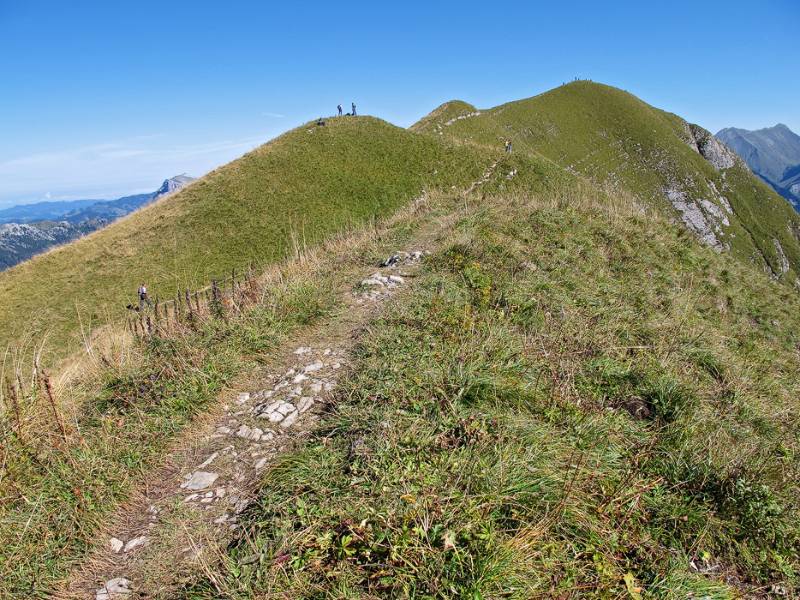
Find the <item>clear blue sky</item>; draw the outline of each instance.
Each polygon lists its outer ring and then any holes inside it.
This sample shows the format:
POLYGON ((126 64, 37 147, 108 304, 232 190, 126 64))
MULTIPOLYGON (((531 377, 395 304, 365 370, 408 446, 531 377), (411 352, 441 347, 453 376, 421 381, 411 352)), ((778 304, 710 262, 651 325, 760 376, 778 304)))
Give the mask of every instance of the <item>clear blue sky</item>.
POLYGON ((800 133, 800 4, 799 0, 626 2, 366 2, 285 3, 245 1, 77 1, 0 0, 0 206, 49 198, 107 198, 156 188, 165 177, 184 172, 197 176, 298 124, 356 100, 360 111, 407 126, 445 100, 459 97, 483 108, 538 93, 578 76, 622 87, 659 106, 715 131, 725 126, 757 128, 783 122, 800 133))

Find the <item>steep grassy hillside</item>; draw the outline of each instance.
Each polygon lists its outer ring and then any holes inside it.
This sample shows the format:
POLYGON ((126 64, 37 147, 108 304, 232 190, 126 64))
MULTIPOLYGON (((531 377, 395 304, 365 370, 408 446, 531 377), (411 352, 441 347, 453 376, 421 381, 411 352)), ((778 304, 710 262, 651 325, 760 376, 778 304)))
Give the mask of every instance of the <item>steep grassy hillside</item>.
POLYGON ((373 118, 329 120, 327 127, 305 126, 292 131, 221 168, 176 195, 152 205, 98 233, 38 257, 0 275, 0 347, 28 332, 46 333, 51 347, 64 352, 76 343, 80 323, 86 328, 123 316, 125 305, 133 301, 139 282, 148 282, 152 296, 174 297, 177 290, 207 285, 210 280, 252 263, 262 265, 288 256, 295 244, 313 244, 335 232, 376 217, 389 214, 426 187, 448 187, 475 179, 488 161, 467 148, 454 148, 428 137, 416 135, 373 118))
POLYGON ((576 82, 557 88, 542 95, 477 112, 473 107, 457 102, 448 103, 418 123, 415 128, 435 135, 467 140, 501 149, 504 139, 512 139, 516 152, 539 153, 571 171, 631 192, 681 219, 706 243, 719 249, 729 248, 737 255, 792 283, 796 281, 800 272, 800 219, 791 206, 751 173, 741 160, 715 141, 709 133, 673 115, 654 108, 625 92, 608 86, 587 82, 576 82))
MULTIPOLYGON (((335 385, 314 390, 318 421, 307 437, 270 421, 280 436, 267 462, 245 450, 229 459, 253 469, 252 485, 235 498, 236 529, 217 523, 236 540, 218 561, 174 582, 187 598, 332 598, 731 597, 769 593, 785 595, 800 587, 800 295, 789 285, 800 270, 799 217, 701 130, 613 88, 582 82, 484 112, 454 100, 407 131, 372 118, 344 118, 296 129, 111 227, 0 275, 0 341, 5 343, 26 332, 47 333, 57 354, 70 351, 83 328, 119 318, 142 279, 154 295, 169 296, 250 263, 275 264, 301 246, 337 239, 239 288, 239 300, 213 304, 148 337, 129 339, 92 358, 93 370, 54 387, 46 373, 25 363, 1 388, 0 410, 0 597, 47 597, 121 526, 118 509, 143 490, 143 505, 206 463, 191 453, 202 430, 226 445, 245 410, 233 405, 240 391, 259 390, 253 397, 284 399, 304 392, 276 382, 275 372, 300 377, 276 356, 296 353, 299 338, 331 325, 330 339, 346 341, 335 385), (360 304, 364 278, 391 252, 414 245, 431 252, 384 304, 360 304), (364 312, 356 327, 334 331, 357 307, 364 312), (259 495, 241 516, 238 504, 259 486, 259 495), (424 188, 440 188, 399 213, 424 188), (393 212, 395 217, 373 229, 364 224, 393 212), (504 139, 515 142, 512 155, 501 155, 504 139)), ((137 515, 154 514, 146 548, 155 553, 132 583, 141 591, 155 571, 178 572, 175 558, 192 550, 158 535, 172 524, 196 535, 185 519, 171 522, 142 506, 137 515)), ((114 551, 127 570, 138 556, 114 551)), ((85 582, 94 591, 108 578, 85 582)))
POLYGON ((250 509, 237 542, 208 578, 185 592, 186 598, 530 598, 534 597, 661 598, 733 598, 742 593, 784 593, 800 584, 798 420, 800 301, 795 293, 752 267, 701 246, 682 227, 592 191, 582 193, 486 197, 480 208, 458 221, 428 263, 413 292, 366 332, 348 381, 338 391, 334 410, 305 447, 280 458, 264 479, 260 500, 250 509))

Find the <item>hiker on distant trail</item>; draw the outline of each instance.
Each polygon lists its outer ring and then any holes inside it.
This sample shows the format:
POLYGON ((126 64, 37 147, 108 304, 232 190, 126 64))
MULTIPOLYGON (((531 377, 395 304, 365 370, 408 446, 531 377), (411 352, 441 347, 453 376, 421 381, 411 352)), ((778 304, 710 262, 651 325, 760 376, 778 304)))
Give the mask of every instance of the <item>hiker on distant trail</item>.
POLYGON ((151 300, 149 300, 147 288, 145 284, 141 283, 138 289, 139 303, 139 310, 143 309, 144 305, 152 306, 151 300))
POLYGON ((343 113, 343 109, 341 104, 338 104, 337 106, 338 112, 338 116, 341 117, 343 113))
POLYGON ((512 152, 512 143, 510 140, 506 140, 505 143, 505 152, 509 154, 512 152))
POLYGON ((320 117, 317 122, 317 126, 325 126, 326 124, 325 120, 321 117, 320 117))
POLYGON ((351 103, 352 110, 351 111, 352 116, 356 116, 357 115, 356 111, 356 107, 355 103, 351 103))

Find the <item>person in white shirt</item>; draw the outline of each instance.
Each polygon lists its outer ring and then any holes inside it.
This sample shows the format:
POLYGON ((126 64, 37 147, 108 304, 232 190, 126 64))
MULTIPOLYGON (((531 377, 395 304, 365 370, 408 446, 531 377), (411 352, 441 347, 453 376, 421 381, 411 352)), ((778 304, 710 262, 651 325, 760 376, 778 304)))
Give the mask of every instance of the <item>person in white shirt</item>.
POLYGON ((139 310, 143 309, 144 305, 152 306, 152 305, 149 299, 146 285, 142 282, 138 289, 139 303, 139 310))

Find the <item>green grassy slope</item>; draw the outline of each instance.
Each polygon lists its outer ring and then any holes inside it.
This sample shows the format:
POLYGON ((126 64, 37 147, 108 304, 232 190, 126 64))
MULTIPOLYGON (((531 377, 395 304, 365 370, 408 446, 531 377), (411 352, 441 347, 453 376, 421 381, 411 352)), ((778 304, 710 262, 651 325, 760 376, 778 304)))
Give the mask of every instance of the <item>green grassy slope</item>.
POLYGON ((800 579, 798 420, 800 300, 793 291, 742 262, 700 246, 683 228, 620 203, 612 209, 601 194, 530 197, 515 195, 486 198, 480 210, 460 220, 427 265, 411 297, 399 302, 364 336, 351 377, 338 389, 336 409, 305 447, 282 457, 266 476, 261 497, 244 520, 240 538, 209 578, 185 593, 187 598, 506 598, 559 597, 636 598, 733 598, 744 592, 797 589, 800 579))
POLYGON ((85 328, 124 315, 124 305, 133 301, 139 281, 148 282, 152 296, 174 297, 176 290, 207 285, 211 277, 220 277, 251 262, 260 265, 283 258, 292 252, 293 239, 310 244, 367 219, 389 214, 426 188, 468 183, 479 175, 488 160, 469 148, 455 148, 369 117, 365 118, 330 120, 326 127, 304 126, 289 132, 212 173, 185 190, 77 242, 52 251, 0 274, 0 347, 28 331, 47 331, 51 347, 65 352, 77 340, 79 317, 85 328))
POLYGON ((683 193, 694 202, 704 198, 729 220, 728 225, 704 211, 710 222, 718 223, 717 237, 736 254, 793 283, 800 272, 800 218, 790 205, 749 172, 741 162, 720 171, 688 144, 691 139, 688 124, 677 116, 655 109, 630 94, 608 86, 587 82, 575 82, 532 98, 509 103, 482 112, 479 116, 453 121, 454 113, 463 114, 475 111, 471 106, 454 102, 440 107, 416 126, 420 130, 446 137, 462 139, 500 148, 504 139, 512 139, 516 152, 539 153, 571 171, 590 177, 598 182, 625 189, 672 215, 677 215, 665 193, 667 188, 683 193), (784 275, 776 239, 788 261, 791 270, 784 275), (720 195, 728 201, 734 214, 728 215, 720 195))
POLYGON ((444 103, 428 115, 424 117, 410 128, 412 131, 423 132, 439 132, 449 122, 460 117, 464 118, 469 115, 479 112, 477 108, 470 104, 459 100, 452 100, 444 103))
MULTIPOLYGON (((341 285, 349 289, 364 273, 364 268, 410 242, 418 228, 443 215, 427 208, 444 195, 461 205, 461 196, 449 189, 442 193, 432 192, 424 209, 396 213, 390 224, 357 230, 347 243, 334 243, 315 260, 293 265, 253 297, 261 299, 242 313, 229 311, 225 318, 202 318, 197 325, 184 318, 182 327, 165 331, 118 354, 109 353, 110 359, 74 380, 67 389, 56 391, 66 432, 61 431, 44 391, 29 384, 17 396, 18 413, 7 389, 0 400, 0 496, 0 597, 49 597, 55 581, 64 576, 97 539, 96 531, 136 485, 156 479, 150 469, 161 463, 173 440, 198 416, 209 409, 236 379, 257 372, 259 365, 270 360, 280 343, 289 343, 301 328, 341 318, 341 285)), ((481 189, 513 192, 522 188, 548 194, 557 192, 572 177, 550 163, 515 155, 499 163, 496 176, 481 189), (503 176, 515 168, 520 173, 510 181, 503 176)))

